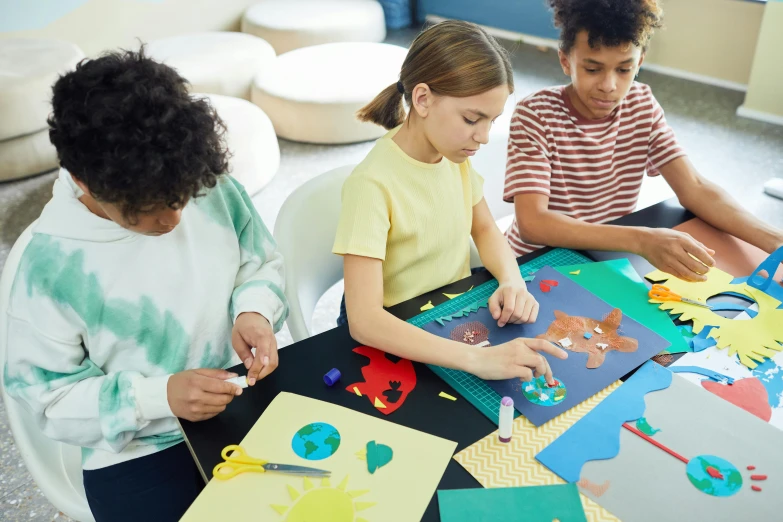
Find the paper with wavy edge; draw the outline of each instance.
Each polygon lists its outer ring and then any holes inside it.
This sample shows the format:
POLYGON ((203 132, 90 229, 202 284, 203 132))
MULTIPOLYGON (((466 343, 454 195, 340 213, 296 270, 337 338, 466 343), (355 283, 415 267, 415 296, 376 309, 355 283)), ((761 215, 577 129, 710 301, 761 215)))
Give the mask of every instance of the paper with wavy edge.
POLYGON ((645 410, 645 394, 669 387, 673 372, 649 360, 628 380, 552 443, 536 455, 536 459, 567 482, 574 483, 579 480, 583 465, 588 461, 609 459, 616 456, 620 449, 620 433, 623 423, 641 418, 645 410))
POLYGON ((716 338, 718 349, 728 348, 729 357, 738 354, 741 363, 752 370, 758 363, 774 356, 782 348, 778 341, 783 341, 783 309, 779 309, 781 302, 770 295, 753 288, 744 283, 732 284, 733 276, 716 268, 712 268, 707 274, 707 282, 688 282, 658 270, 652 272, 644 277, 654 282, 663 282, 673 293, 703 302, 716 295, 731 292, 737 293, 750 298, 758 303, 758 314, 753 318, 741 321, 723 317, 706 308, 676 301, 650 301, 660 303, 660 309, 668 311, 673 315, 680 315, 680 321, 693 321, 693 332, 698 334, 707 324, 714 327, 708 337, 716 338))

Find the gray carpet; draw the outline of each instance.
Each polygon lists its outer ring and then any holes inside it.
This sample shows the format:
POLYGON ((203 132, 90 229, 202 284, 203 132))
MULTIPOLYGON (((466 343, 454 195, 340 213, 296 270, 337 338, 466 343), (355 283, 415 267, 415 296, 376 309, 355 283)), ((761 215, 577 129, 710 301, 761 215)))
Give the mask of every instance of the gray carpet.
MULTIPOLYGON (((744 99, 741 93, 642 71, 639 80, 651 85, 679 139, 700 171, 727 189, 758 216, 778 226, 783 226, 783 202, 762 194, 762 183, 772 175, 783 176, 783 128, 737 117, 734 112, 744 99)), ((253 199, 268 228, 273 229, 276 216, 286 197, 298 186, 317 175, 333 168, 360 161, 371 147, 371 143, 342 146, 326 146, 295 143, 281 140, 281 167, 273 181, 253 199)), ((25 469, 8 429, 4 406, 0 407, 0 521, 65 520, 44 498, 25 469)), ((0 268, 17 236, 38 216, 50 196, 55 172, 30 179, 0 184, 0 268)), ((507 43, 512 52, 518 100, 537 89, 565 82, 554 51, 541 52, 530 46, 507 43)), ((314 332, 321 332, 334 326, 341 289, 339 284, 322 298, 313 320, 314 332)), ((388 42, 407 46, 416 32, 408 30, 390 33, 388 42)), ((277 337, 282 347, 290 343, 290 336, 285 329, 277 337)), ((502 176, 502 172, 481 174, 502 176)))

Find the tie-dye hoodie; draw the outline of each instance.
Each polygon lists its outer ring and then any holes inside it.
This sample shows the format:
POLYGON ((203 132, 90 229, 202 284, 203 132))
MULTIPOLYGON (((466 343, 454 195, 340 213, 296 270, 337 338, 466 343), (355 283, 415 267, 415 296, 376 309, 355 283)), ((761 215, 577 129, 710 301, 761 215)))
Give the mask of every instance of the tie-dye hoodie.
POLYGON ((230 342, 233 322, 241 312, 257 312, 266 317, 278 332, 287 316, 282 257, 242 186, 227 175, 184 208, 180 224, 170 234, 154 237, 137 234, 95 215, 78 200, 82 193, 67 171, 61 170, 50 201, 45 207, 24 250, 14 281, 8 310, 7 353, 4 381, 7 392, 30 411, 47 437, 82 447, 84 469, 95 469, 154 453, 183 440, 167 400, 167 380, 172 373, 199 368, 225 368, 239 362, 230 342))

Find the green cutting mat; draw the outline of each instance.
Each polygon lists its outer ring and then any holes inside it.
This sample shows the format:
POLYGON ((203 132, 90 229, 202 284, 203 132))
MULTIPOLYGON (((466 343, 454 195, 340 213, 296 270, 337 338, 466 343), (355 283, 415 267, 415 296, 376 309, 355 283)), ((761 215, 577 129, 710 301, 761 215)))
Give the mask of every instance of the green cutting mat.
MULTIPOLYGON (((491 388, 481 379, 469 373, 433 365, 428 365, 433 371, 451 386, 495 424, 499 422, 500 395, 491 388)), ((453 314, 480 301, 487 300, 498 287, 498 281, 493 279, 459 296, 422 313, 406 321, 416 326, 420 327, 444 316, 453 314)), ((537 270, 545 266, 559 266, 593 262, 591 260, 573 251, 565 249, 554 249, 528 263, 519 266, 520 272, 524 277, 532 270, 537 270)))

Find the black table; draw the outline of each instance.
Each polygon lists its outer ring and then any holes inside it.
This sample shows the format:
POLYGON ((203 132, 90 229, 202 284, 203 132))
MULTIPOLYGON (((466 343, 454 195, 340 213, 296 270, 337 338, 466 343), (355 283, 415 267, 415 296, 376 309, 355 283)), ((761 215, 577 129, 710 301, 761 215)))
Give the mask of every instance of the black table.
MULTIPOLYGON (((416 388, 409 395, 404 406, 387 417, 374 408, 367 399, 347 392, 344 387, 351 383, 362 381, 361 367, 367 364, 367 359, 351 351, 360 344, 352 339, 347 327, 338 327, 279 350, 280 363, 277 370, 254 386, 244 390, 242 396, 232 402, 223 413, 209 420, 196 423, 180 420, 185 438, 205 480, 211 479, 212 469, 221 460, 220 453, 225 446, 239 443, 279 392, 286 391, 333 403, 373 416, 457 442, 458 452, 495 430, 496 426, 464 399, 453 402, 437 397, 441 390, 456 396, 456 392, 423 364, 414 363, 417 375, 416 388), (332 388, 325 386, 322 376, 334 366, 342 372, 342 380, 332 388)), ((670 228, 694 217, 672 199, 616 220, 617 225, 670 228)), ((392 307, 389 311, 404 321, 420 313, 420 307, 431 300, 436 305, 446 300, 442 293, 460 293, 491 278, 486 271, 392 307)), ((452 458, 437 489, 475 488, 481 485, 452 458)), ((422 519, 422 521, 439 521, 437 499, 434 495, 422 519)), ((589 257, 605 259, 630 256, 618 253, 586 253, 589 257)), ((546 252, 541 251, 518 258, 519 265, 528 262, 546 252)), ((642 258, 631 259, 640 273, 649 267, 642 258)), ((241 375, 247 373, 242 365, 231 369, 241 375)))

